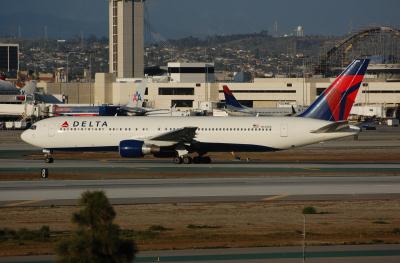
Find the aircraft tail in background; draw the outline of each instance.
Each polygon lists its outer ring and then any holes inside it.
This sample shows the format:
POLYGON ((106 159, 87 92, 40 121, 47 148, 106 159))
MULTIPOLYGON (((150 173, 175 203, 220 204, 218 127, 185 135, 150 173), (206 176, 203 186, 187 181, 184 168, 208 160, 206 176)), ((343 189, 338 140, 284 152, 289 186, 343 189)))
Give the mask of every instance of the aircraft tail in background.
POLYGON ((127 107, 136 108, 142 108, 143 106, 144 97, 146 88, 146 82, 143 80, 135 80, 134 84, 136 89, 136 91, 134 92, 129 100, 128 104, 126 105, 127 107))
POLYGON ((22 88, 21 89, 21 93, 25 95, 33 95, 36 91, 37 93, 37 85, 36 81, 32 80, 28 82, 27 82, 25 86, 22 88))
POLYGON ((235 97, 232 92, 228 87, 229 86, 225 85, 223 87, 224 97, 225 95, 226 106, 229 107, 239 109, 245 109, 245 107, 239 103, 235 97))

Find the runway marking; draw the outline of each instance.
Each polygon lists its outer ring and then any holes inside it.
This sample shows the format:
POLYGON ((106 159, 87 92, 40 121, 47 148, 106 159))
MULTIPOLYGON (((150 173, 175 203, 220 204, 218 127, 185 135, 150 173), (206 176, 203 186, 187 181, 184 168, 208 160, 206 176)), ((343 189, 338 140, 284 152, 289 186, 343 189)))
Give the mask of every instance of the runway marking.
POLYGON ((4 205, 4 207, 11 207, 24 205, 36 203, 41 201, 43 200, 26 200, 28 201, 23 201, 15 202, 4 205))
POLYGON ((262 199, 262 201, 269 201, 281 199, 288 197, 288 195, 284 194, 282 195, 278 195, 265 198, 262 199))

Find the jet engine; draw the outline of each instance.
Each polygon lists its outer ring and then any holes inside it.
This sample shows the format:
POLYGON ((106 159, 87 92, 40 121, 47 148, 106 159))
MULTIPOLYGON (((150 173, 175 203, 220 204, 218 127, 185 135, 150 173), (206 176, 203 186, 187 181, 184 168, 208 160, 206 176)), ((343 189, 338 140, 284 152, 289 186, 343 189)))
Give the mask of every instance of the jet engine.
POLYGON ((144 141, 132 140, 124 140, 120 142, 119 147, 119 152, 121 157, 128 158, 133 158, 142 157, 145 155, 155 154, 160 153, 160 147, 159 147, 155 145, 148 145, 143 142, 144 141))

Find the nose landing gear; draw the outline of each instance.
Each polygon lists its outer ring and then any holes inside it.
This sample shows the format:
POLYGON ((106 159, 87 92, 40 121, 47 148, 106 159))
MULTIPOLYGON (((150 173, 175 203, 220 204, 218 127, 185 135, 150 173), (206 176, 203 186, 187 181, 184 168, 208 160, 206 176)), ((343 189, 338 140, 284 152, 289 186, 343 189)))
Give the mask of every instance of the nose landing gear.
POLYGON ((50 150, 44 149, 43 151, 45 159, 45 163, 52 163, 54 162, 54 158, 52 156, 52 151, 50 150))

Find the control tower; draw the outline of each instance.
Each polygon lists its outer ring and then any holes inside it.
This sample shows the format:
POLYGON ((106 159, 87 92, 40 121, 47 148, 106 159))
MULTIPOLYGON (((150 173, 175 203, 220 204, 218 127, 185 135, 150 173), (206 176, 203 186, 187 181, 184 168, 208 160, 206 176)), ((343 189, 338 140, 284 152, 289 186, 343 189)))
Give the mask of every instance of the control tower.
POLYGON ((118 78, 140 78, 144 77, 144 4, 145 0, 109 0, 109 71, 114 74, 118 78))

